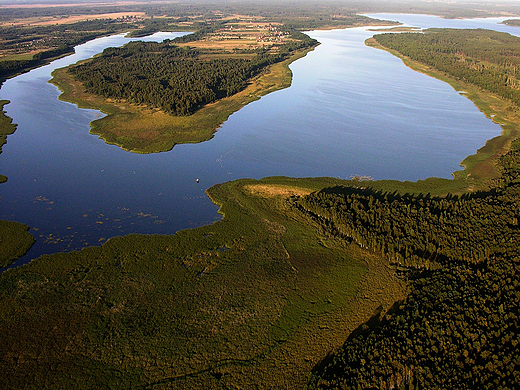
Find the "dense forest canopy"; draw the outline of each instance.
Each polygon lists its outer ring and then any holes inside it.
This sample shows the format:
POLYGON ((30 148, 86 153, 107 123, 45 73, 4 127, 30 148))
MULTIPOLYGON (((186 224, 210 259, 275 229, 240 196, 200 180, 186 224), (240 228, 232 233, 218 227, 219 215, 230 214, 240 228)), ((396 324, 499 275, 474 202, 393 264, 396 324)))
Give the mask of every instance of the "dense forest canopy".
POLYGON ((471 83, 520 105, 520 38, 504 33, 480 29, 429 29, 422 33, 384 34, 374 36, 375 40, 382 45, 414 60, 428 65, 440 71, 444 72, 451 77, 471 83))
MULTIPOLYGON (((235 94, 245 88, 248 81, 269 65, 284 60, 294 50, 315 45, 316 41, 300 33, 295 33, 299 37, 303 35, 304 39, 281 45, 276 50, 260 48, 252 55, 248 52, 246 57, 238 58, 229 55, 224 58, 211 55, 220 52, 213 50, 200 50, 192 48, 180 48, 171 41, 167 40, 161 43, 150 43, 138 42, 130 43, 121 48, 108 48, 99 56, 85 63, 70 68, 70 72, 83 84, 87 91, 109 98, 124 99, 130 102, 154 107, 175 115, 190 115, 205 105, 235 94)), ((181 43, 187 38, 180 38, 181 43)))
POLYGON ((381 319, 375 318, 353 333, 341 349, 316 367, 311 387, 327 389, 390 388, 420 389, 429 388, 451 388, 514 389, 520 382, 520 357, 517 352, 520 341, 519 329, 520 297, 520 141, 516 141, 511 151, 501 158, 502 180, 493 191, 459 197, 451 196, 433 199, 426 196, 375 193, 367 189, 341 188, 326 189, 294 201, 297 207, 313 216, 330 234, 343 236, 403 264, 414 265, 407 271, 412 291, 404 302, 399 302, 381 319))

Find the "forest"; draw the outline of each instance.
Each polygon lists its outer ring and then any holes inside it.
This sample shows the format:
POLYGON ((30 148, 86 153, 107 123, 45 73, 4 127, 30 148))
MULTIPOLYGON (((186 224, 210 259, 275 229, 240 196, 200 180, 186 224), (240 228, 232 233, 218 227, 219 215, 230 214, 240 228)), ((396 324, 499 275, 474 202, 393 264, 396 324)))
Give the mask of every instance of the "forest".
POLYGON ((431 198, 426 195, 401 195, 347 187, 329 188, 293 201, 296 207, 310 215, 333 235, 351 240, 380 254, 390 261, 405 266, 400 268, 410 283, 411 292, 403 302, 397 302, 388 313, 376 317, 356 330, 339 351, 329 356, 315 368, 311 388, 401 388, 405 389, 448 388, 514 389, 520 381, 518 346, 520 342, 519 328, 520 280, 520 224, 520 141, 515 141, 511 151, 500 159, 502 178, 491 192, 431 198))
MULTIPOLYGON (((73 66, 69 70, 78 81, 82 82, 87 91, 107 98, 119 99, 160 109, 174 115, 190 115, 205 105, 235 94, 245 88, 249 80, 270 65, 285 60, 293 50, 314 46, 317 42, 301 33, 294 32, 299 39, 279 46, 276 50, 263 48, 256 49, 254 56, 246 52, 246 56, 236 57, 240 52, 235 51, 234 56, 227 55, 222 58, 219 51, 208 49, 182 48, 175 45, 176 40, 167 40, 161 43, 132 42, 121 48, 109 48, 104 50, 102 54, 85 63, 73 66)), ((178 42, 185 42, 186 38, 181 37, 178 42)))
POLYGON ((480 29, 428 29, 424 33, 388 34, 375 35, 373 39, 386 48, 394 50, 405 56, 443 72, 450 77, 470 83, 512 101, 515 105, 520 105, 520 38, 504 33, 480 29))

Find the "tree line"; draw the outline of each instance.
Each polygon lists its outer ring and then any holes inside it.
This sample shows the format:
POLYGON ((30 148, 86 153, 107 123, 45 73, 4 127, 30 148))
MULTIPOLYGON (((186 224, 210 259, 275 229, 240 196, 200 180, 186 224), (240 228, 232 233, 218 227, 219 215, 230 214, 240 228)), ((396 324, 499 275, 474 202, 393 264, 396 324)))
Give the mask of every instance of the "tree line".
POLYGON ((271 53, 266 49, 260 48, 251 58, 211 57, 214 51, 191 48, 182 48, 174 45, 175 40, 166 40, 162 43, 144 42, 132 42, 120 48, 106 48, 101 55, 85 63, 71 67, 69 71, 82 83, 87 91, 107 98, 124 99, 130 102, 157 108, 174 115, 190 115, 205 105, 235 94, 245 88, 249 80, 271 64, 284 60, 294 50, 316 43, 307 36, 307 39, 282 45, 276 53, 271 53))
POLYGON ((437 198, 405 194, 376 192, 370 189, 360 189, 348 187, 340 187, 319 192, 298 200, 296 206, 330 227, 331 231, 337 231, 365 247, 381 252, 392 262, 404 266, 428 266, 435 263, 443 265, 458 262, 476 263, 494 254, 509 256, 517 251, 520 234, 519 228, 520 206, 515 192, 495 189, 489 192, 437 198))
POLYGON ((520 298, 520 140, 516 140, 510 151, 498 161, 503 175, 493 190, 483 193, 431 198, 426 195, 403 195, 351 188, 330 188, 305 197, 291 199, 294 206, 314 217, 330 234, 341 235, 408 267, 402 268, 409 279, 411 292, 403 302, 399 302, 383 316, 377 316, 356 330, 339 350, 315 367, 309 388, 376 389, 472 388, 513 389, 520 383, 520 356, 517 352, 520 342, 519 326, 520 298))

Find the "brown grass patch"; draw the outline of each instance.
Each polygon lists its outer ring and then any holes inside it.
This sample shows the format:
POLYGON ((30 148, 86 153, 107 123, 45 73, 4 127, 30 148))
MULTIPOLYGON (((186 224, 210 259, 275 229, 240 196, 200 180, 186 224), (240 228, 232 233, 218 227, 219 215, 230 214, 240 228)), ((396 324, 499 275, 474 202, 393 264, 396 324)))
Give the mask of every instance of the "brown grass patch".
MULTIPOLYGON (((43 3, 29 4, 8 4, 0 6, 0 8, 47 8, 68 7, 72 7, 85 6, 86 3, 76 3, 70 2, 72 3, 57 3, 47 4, 43 3)), ((120 1, 114 2, 96 3, 96 6, 121 6, 126 5, 147 4, 145 2, 120 1)))
POLYGON ((253 195, 264 197, 287 197, 296 195, 297 196, 302 196, 307 195, 313 192, 311 189, 284 185, 279 185, 271 184, 273 185, 261 184, 251 184, 244 187, 247 190, 253 195))

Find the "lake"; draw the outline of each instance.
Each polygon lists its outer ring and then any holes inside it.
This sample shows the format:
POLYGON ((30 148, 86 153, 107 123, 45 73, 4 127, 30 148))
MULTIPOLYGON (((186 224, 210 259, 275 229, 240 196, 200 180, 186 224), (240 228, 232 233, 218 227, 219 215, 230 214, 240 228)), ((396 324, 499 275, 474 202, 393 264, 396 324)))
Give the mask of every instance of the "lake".
MULTIPOLYGON (((37 241, 30 251, 12 266, 17 266, 43 254, 80 249, 88 245, 99 245, 111 237, 130 233, 171 234, 181 229, 199 226, 219 220, 218 208, 205 196, 205 190, 214 184, 245 177, 254 178, 277 175, 300 177, 325 176, 348 178, 355 174, 381 179, 416 180, 433 176, 449 178, 466 156, 473 154, 489 139, 500 134, 501 128, 479 112, 472 103, 444 83, 406 68, 401 61, 384 51, 366 47, 363 42, 374 34, 363 27, 344 30, 314 31, 308 34, 322 43, 314 51, 292 64, 293 82, 290 88, 267 95, 230 116, 211 140, 197 144, 176 145, 171 152, 144 155, 126 152, 89 134, 89 123, 102 114, 93 110, 78 109, 75 105, 58 100, 59 90, 48 82, 52 70, 91 56, 110 46, 119 46, 129 41, 121 35, 101 38, 77 47, 75 54, 5 82, 0 91, 0 98, 12 101, 3 108, 18 126, 14 135, 9 136, 0 158, 0 172, 8 177, 8 182, 0 185, 1 207, 0 218, 28 224, 37 241)), ((500 19, 447 20, 421 15, 377 14, 372 17, 401 21, 406 25, 421 27, 489 28, 519 34, 520 29, 497 24, 500 19)), ((183 34, 161 33, 145 39, 158 41, 183 34)))

